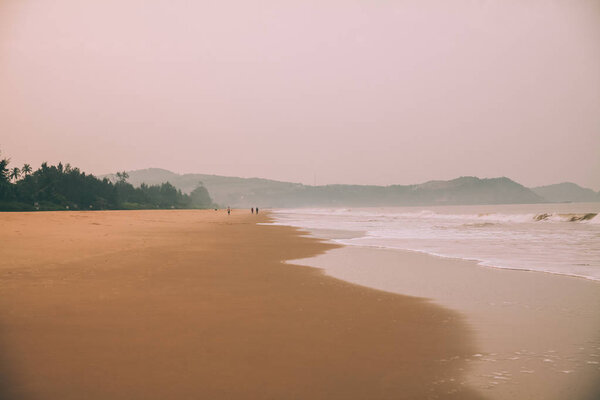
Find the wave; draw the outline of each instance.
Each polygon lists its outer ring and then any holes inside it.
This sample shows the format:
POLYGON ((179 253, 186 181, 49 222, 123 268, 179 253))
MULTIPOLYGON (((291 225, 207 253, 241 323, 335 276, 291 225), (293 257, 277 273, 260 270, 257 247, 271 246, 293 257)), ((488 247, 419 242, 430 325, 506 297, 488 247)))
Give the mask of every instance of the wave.
POLYGON ((463 224, 464 227, 481 228, 489 227, 495 225, 494 223, 490 222, 483 222, 481 223, 469 223, 463 224))
POLYGON ((600 222, 600 218, 598 217, 598 213, 539 213, 537 214, 479 214, 477 218, 485 221, 506 222, 520 223, 533 222, 573 222, 598 223, 600 222))
POLYGON ((427 219, 454 221, 466 221, 464 226, 479 226, 484 223, 521 223, 544 222, 574 222, 596 224, 600 224, 600 218, 597 213, 561 213, 551 212, 519 214, 488 213, 472 214, 452 214, 440 213, 429 210, 423 210, 416 212, 373 212, 346 208, 344 209, 320 209, 282 210, 281 212, 287 214, 296 214, 320 216, 325 215, 330 216, 349 216, 367 218, 367 222, 376 222, 380 220, 427 219))
POLYGON ((535 208, 528 206, 494 208, 485 206, 434 209, 380 208, 289 210, 277 210, 275 220, 277 224, 296 226, 317 232, 341 244, 417 251, 443 257, 475 260, 484 266, 547 272, 581 277, 600 281, 600 249, 598 242, 600 223, 599 205, 573 207, 542 205, 535 208), (333 230, 348 232, 344 236, 330 237, 333 230))
POLYGON ((569 222, 581 222, 594 220, 598 214, 596 213, 572 214, 574 213, 566 214, 552 214, 542 213, 544 214, 539 214, 534 217, 534 221, 543 221, 548 220, 552 221, 569 222))

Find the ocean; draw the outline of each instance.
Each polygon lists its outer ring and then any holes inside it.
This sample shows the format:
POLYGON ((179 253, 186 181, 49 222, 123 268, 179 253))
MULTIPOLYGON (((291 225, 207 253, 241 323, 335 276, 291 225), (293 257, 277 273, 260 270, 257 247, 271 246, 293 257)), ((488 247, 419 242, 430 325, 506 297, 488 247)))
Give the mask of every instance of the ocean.
POLYGON ((315 208, 274 210, 275 224, 293 226, 307 230, 316 236, 326 238, 343 245, 410 250, 443 257, 473 260, 484 266, 534 271, 574 276, 600 281, 600 203, 565 203, 559 204, 498 205, 370 208, 315 208))

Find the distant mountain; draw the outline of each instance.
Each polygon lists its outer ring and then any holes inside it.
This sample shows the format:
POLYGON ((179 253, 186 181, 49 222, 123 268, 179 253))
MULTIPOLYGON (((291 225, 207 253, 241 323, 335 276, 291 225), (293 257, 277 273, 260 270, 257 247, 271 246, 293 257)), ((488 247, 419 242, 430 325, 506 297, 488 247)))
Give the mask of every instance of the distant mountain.
POLYGON ((600 192, 596 193, 592 189, 584 188, 574 183, 568 182, 564 182, 562 183, 531 188, 535 193, 544 198, 550 202, 596 202, 600 201, 600 192))
MULTIPOLYGON (((274 207, 373 206, 489 204, 539 203, 546 202, 544 198, 525 187, 507 178, 482 179, 475 177, 462 177, 448 181, 432 181, 415 185, 397 185, 385 186, 363 185, 334 185, 314 186, 256 178, 243 178, 198 174, 185 174, 181 175, 162 169, 153 168, 129 172, 129 182, 136 186, 142 183, 151 184, 169 182, 184 192, 188 193, 201 184, 205 186, 214 201, 222 206, 243 207, 274 207)), ((110 179, 114 179, 114 175, 106 175, 110 179)))

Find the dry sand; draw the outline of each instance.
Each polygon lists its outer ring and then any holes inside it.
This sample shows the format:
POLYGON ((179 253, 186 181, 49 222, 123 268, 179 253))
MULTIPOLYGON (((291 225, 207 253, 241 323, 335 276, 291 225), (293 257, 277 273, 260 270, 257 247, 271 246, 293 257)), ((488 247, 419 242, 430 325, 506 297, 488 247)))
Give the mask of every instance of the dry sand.
POLYGON ((299 236, 293 228, 255 225, 268 217, 235 210, 230 218, 223 211, 151 211, 0 213, 0 399, 415 399, 438 398, 472 399, 481 397, 462 383, 467 355, 475 353, 465 321, 456 313, 420 298, 397 295, 353 285, 324 275, 319 269, 282 265, 282 260, 310 257, 333 247, 318 240, 299 236))

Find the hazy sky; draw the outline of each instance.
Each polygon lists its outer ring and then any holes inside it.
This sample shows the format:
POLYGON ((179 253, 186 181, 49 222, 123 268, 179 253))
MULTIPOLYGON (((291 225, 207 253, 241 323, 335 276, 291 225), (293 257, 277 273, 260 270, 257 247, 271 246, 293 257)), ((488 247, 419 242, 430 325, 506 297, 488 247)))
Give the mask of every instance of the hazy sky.
POLYGON ((600 0, 407 0, 319 1, 47 0, 0 0, 0 151, 19 165, 29 161, 35 168, 44 160, 54 163, 63 160, 94 174, 158 166, 175 171, 263 177, 312 184, 316 172, 318 183, 405 184, 470 175, 485 177, 507 176, 531 186, 568 180, 600 190, 600 0))

